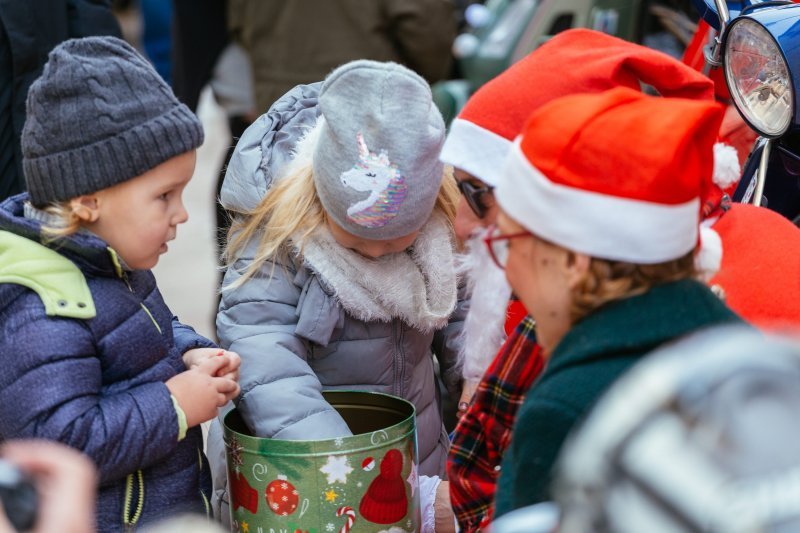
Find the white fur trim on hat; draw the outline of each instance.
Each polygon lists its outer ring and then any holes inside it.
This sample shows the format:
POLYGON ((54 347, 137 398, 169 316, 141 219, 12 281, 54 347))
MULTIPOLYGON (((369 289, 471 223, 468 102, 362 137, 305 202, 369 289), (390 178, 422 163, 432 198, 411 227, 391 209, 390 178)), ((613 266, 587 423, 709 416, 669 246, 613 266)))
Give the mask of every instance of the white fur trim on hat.
POLYGON ((729 145, 717 142, 713 147, 714 157, 713 182, 722 189, 726 189, 735 183, 739 181, 741 174, 737 152, 735 148, 729 145))
POLYGON ((699 198, 680 204, 670 205, 618 197, 555 184, 530 164, 521 151, 519 143, 515 143, 508 158, 502 179, 495 191, 495 196, 502 209, 517 222, 538 236, 568 249, 594 257, 643 264, 654 264, 678 258, 690 252, 697 244, 699 218, 699 198))
POLYGON ((503 163, 512 144, 509 140, 493 132, 466 120, 456 118, 451 125, 440 156, 440 160, 472 175, 489 185, 496 186, 503 163))
POLYGON ((700 228, 700 247, 694 260, 695 266, 704 281, 710 280, 719 270, 721 266, 723 247, 720 235, 708 225, 704 223, 700 228))

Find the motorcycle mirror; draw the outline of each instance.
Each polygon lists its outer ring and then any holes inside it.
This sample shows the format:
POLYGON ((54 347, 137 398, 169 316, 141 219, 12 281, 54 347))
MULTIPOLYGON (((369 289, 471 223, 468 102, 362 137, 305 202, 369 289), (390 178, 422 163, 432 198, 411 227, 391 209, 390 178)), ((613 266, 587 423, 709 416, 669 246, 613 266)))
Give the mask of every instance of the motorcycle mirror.
POLYGON ((724 37, 727 26, 730 20, 730 15, 726 0, 714 0, 717 14, 719 21, 719 30, 714 38, 713 44, 705 51, 705 57, 708 64, 717 67, 722 65, 721 55, 722 53, 722 41, 724 37))

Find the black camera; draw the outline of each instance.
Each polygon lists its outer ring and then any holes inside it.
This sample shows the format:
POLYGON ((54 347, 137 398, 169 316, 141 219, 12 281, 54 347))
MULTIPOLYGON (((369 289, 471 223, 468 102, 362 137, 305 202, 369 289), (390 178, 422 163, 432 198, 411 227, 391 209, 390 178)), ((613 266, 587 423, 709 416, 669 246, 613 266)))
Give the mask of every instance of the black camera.
POLYGON ((17 531, 27 531, 33 528, 36 520, 38 504, 38 495, 32 479, 20 470, 17 466, 0 458, 0 499, 4 511, 9 521, 17 531))

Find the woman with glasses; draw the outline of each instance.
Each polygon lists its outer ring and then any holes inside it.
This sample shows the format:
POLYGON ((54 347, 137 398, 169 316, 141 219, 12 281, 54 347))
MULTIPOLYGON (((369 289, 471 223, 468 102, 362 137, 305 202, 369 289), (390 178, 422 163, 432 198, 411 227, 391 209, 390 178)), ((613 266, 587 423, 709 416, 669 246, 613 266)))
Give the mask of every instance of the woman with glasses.
POLYGON ((532 115, 509 156, 495 192, 500 209, 497 226, 486 240, 493 256, 536 323, 538 340, 548 361, 544 372, 529 390, 519 411, 513 435, 503 461, 495 499, 497 517, 522 506, 551 499, 552 467, 567 434, 579 423, 602 393, 629 368, 657 346, 704 327, 741 320, 698 279, 695 256, 700 240, 700 197, 712 183, 714 146, 723 113, 721 105, 711 102, 645 96, 625 87, 598 94, 569 96, 550 102, 532 115))

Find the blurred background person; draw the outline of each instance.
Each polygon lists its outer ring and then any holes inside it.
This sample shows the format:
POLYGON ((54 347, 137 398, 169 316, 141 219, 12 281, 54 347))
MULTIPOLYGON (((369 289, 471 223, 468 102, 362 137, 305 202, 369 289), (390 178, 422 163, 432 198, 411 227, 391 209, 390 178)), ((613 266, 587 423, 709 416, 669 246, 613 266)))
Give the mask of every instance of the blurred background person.
POLYGON ((455 5, 451 0, 295 0, 230 0, 228 7, 228 24, 234 38, 247 52, 252 63, 257 111, 262 113, 292 87, 321 80, 336 67, 351 60, 364 59, 398 62, 417 72, 431 83, 447 76, 450 71, 452 43, 455 37, 457 21, 455 5))
POLYGON ((98 35, 120 36, 120 28, 111 10, 111 0, 36 0, 32 1, 0 0, 0 201, 25 190, 20 143, 20 137, 26 114, 25 105, 28 89, 33 81, 39 76, 51 50, 58 44, 70 38, 98 35))
MULTIPOLYGON (((228 0, 173 0, 172 37, 172 83, 177 97, 197 112, 201 93, 209 85, 215 101, 225 113, 231 138, 221 168, 216 177, 214 204, 216 217, 216 229, 214 237, 217 258, 221 255, 230 225, 230 217, 218 201, 226 169, 238 140, 247 128, 257 117, 250 60, 243 48, 230 39, 227 21, 228 0)), ((219 281, 223 277, 220 271, 219 281)))
POLYGON ((172 85, 172 38, 171 33, 173 14, 173 2, 161 0, 139 0, 143 23, 142 30, 142 46, 145 54, 150 60, 159 74, 168 84, 172 85))

